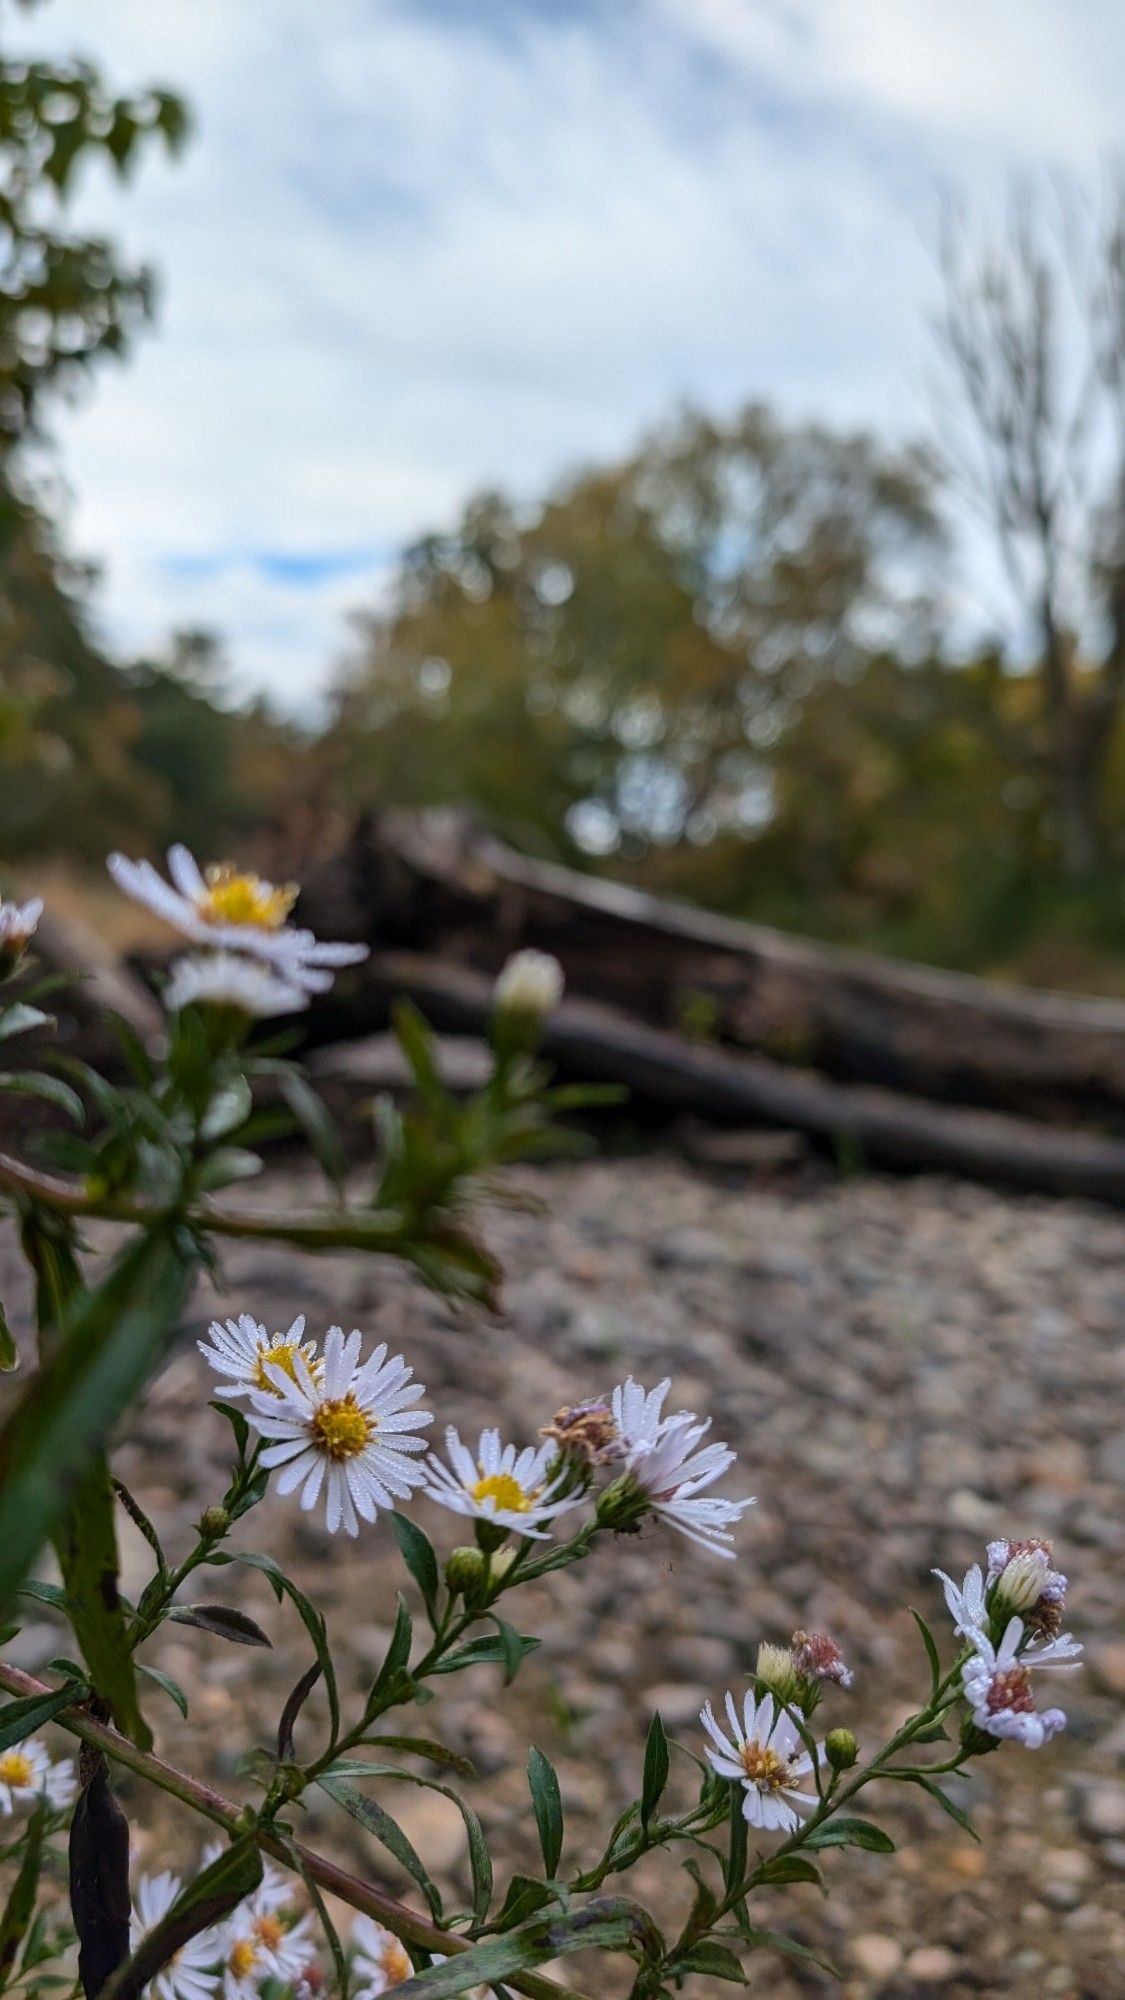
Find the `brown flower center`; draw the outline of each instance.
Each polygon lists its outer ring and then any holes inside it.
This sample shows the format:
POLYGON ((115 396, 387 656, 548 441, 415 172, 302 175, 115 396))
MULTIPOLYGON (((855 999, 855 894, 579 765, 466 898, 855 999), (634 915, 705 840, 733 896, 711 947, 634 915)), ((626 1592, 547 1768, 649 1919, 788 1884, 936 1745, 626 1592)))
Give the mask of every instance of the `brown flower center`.
POLYGON ((989 1686, 986 1705, 991 1714, 1006 1711, 1026 1713, 1035 1710, 1029 1676, 1025 1668, 1016 1666, 994 1676, 989 1686))

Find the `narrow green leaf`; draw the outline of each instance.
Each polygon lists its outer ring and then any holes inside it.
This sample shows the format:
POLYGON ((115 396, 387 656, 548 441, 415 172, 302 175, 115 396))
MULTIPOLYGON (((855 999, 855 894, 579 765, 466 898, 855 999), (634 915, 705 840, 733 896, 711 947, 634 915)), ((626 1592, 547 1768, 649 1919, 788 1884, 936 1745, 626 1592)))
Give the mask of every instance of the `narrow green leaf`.
POLYGON ((212 1566, 225 1566, 234 1562, 256 1569, 266 1576, 279 1602, 286 1595, 297 1611, 310 1637, 324 1676, 333 1741, 339 1731, 340 1712, 337 1679, 328 1642, 324 1619, 307 1597, 272 1558, 256 1552, 235 1552, 216 1551, 207 1559, 212 1566))
POLYGON ((157 1575, 162 1581, 167 1573, 167 1567, 161 1542, 154 1525, 134 1497, 119 1479, 113 1478, 111 1482, 114 1494, 151 1549, 156 1559, 157 1575))
POLYGON ((350 1777, 377 1778, 414 1785, 441 1794, 456 1806, 465 1826, 472 1881, 472 1901, 474 1914, 479 1921, 485 1916, 491 1899, 493 1880, 492 1864, 482 1827, 476 1814, 457 1791, 433 1779, 390 1765, 342 1759, 325 1774, 333 1779, 350 1777))
POLYGON ((279 1723, 276 1742, 276 1755, 279 1763, 289 1762, 293 1758, 295 1725, 300 1712, 322 1673, 320 1662, 315 1660, 312 1665, 300 1678, 286 1700, 279 1723))
POLYGON ((687 1953, 676 1959, 675 1969, 678 1974, 693 1972, 708 1975, 732 1983, 746 1985, 750 1983, 737 1956, 725 1946, 713 1941, 704 1941, 696 1945, 687 1953))
POLYGON ((654 1713, 647 1736, 644 1759, 641 1802, 641 1824, 646 1830, 667 1784, 670 1765, 668 1743, 659 1713, 654 1713))
POLYGON ((547 1903, 554 1899, 554 1892, 544 1883, 517 1873, 512 1878, 500 1910, 493 1920, 493 1928, 500 1934, 512 1929, 535 1914, 547 1903))
POLYGON ((405 1599, 399 1594, 397 1600, 396 1620, 387 1652, 375 1678, 368 1701, 368 1714, 377 1709, 384 1698, 391 1696, 401 1678, 407 1674, 412 1646, 413 1633, 412 1620, 405 1599))
POLYGON ((237 1644, 270 1648, 272 1641, 255 1620, 236 1608, 217 1604, 196 1604, 189 1606, 173 1606, 166 1615, 170 1621, 192 1627, 237 1644))
POLYGON ((549 1880, 557 1875, 564 1834, 564 1822, 559 1781, 553 1766, 537 1747, 532 1746, 528 1760, 528 1779, 544 1865, 544 1872, 549 1880))
POLYGON ((187 1292, 190 1266, 178 1241, 161 1230, 131 1245, 100 1286, 84 1295, 66 1325, 64 1338, 41 1366, 0 1429, 0 1617, 5 1615, 41 1544, 59 1522, 85 1471, 122 1409, 129 1407, 170 1342, 187 1292))
POLYGON ((43 1834, 47 1807, 41 1800, 33 1811, 25 1832, 23 1857, 0 1920, 0 1995, 6 1990, 16 1966, 21 1946, 27 1934, 35 1906, 43 1857, 43 1834))
POLYGON ((388 1813, 349 1783, 325 1773, 317 1781, 319 1787, 388 1850, 412 1878, 422 1892, 435 1919, 441 1915, 441 1896, 412 1844, 388 1813))
POLYGON ((371 1746, 392 1749, 416 1755, 448 1768, 465 1777, 472 1778, 477 1775, 476 1767, 468 1757, 453 1751, 434 1739, 408 1735, 379 1734, 364 1737, 363 1741, 371 1746))
POLYGON ((22 1003, 14 1003, 0 1010, 0 1041, 36 1028, 51 1025, 52 1017, 38 1008, 22 1003))
POLYGON ((437 1599, 440 1583, 437 1557, 432 1545, 423 1531, 407 1517, 396 1511, 391 1514, 391 1525, 407 1568, 418 1586, 432 1626, 435 1621, 437 1599))
POLYGON ((118 1589, 119 1565, 114 1514, 114 1495, 106 1458, 99 1452, 83 1472, 73 1497, 52 1537, 64 1580, 68 1614, 96 1691, 110 1706, 116 1726, 143 1749, 151 1748, 152 1735, 140 1712, 128 1620, 118 1589))
POLYGON ((914 1607, 910 1605, 909 1609, 921 1636, 926 1651, 931 1673, 931 1699, 936 1698, 943 1676, 940 1655, 932 1633, 926 1621, 914 1607))
POLYGON ((929 1778, 916 1775, 909 1781, 916 1784, 928 1794, 955 1823, 975 1841, 979 1842, 980 1837, 968 1815, 948 1794, 937 1782, 929 1778))
POLYGON ((400 2000, 450 2000, 479 1986, 491 1987, 517 1973, 583 1949, 628 1952, 651 1959, 662 1943, 650 1920, 638 1906, 618 1898, 604 1898, 593 1902, 577 1913, 533 1921, 501 1937, 489 1939, 414 1976, 395 1990, 400 2000))
POLYGON ((798 1854, 774 1856, 759 1867, 762 1881, 777 1885, 796 1883, 811 1883, 823 1889, 826 1885, 819 1869, 810 1861, 798 1854))
POLYGON ((839 1979, 843 1976, 833 1962, 788 1935, 755 1926, 747 1922, 739 1921, 738 1927, 741 1936, 756 1949, 770 1949, 804 1962, 814 1964, 835 1979, 839 1979))
POLYGON ((53 1690, 48 1694, 20 1697, 4 1704, 0 1709, 0 1753, 32 1735, 61 1710, 81 1698, 81 1691, 70 1685, 64 1688, 53 1690))
POLYGON ((34 1072, 11 1072, 0 1076, 0 1090, 33 1097, 58 1110, 75 1124, 81 1126, 85 1119, 85 1111, 81 1099, 71 1086, 57 1076, 34 1072))
POLYGON ((886 1833, 868 1821, 847 1816, 830 1818, 807 1834, 804 1844, 807 1848, 823 1848, 853 1846, 874 1852, 887 1853, 895 1851, 895 1843, 886 1833))
POLYGON ((138 1662, 138 1672, 163 1690, 173 1702, 183 1717, 187 1720, 189 1713, 188 1698, 180 1685, 164 1671, 146 1663, 138 1662))

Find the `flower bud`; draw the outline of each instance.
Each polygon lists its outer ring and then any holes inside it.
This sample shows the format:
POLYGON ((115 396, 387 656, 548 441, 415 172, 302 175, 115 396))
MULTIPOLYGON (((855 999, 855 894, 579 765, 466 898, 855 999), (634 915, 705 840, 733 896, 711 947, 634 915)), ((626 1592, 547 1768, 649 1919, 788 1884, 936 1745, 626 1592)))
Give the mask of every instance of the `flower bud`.
POLYGON ((511 1532, 510 1528, 506 1525, 482 1518, 477 1518, 474 1525, 474 1531, 478 1548, 486 1556, 493 1556, 502 1549, 511 1532))
POLYGON ((16 969, 35 930, 43 910, 43 902, 39 897, 24 904, 0 900, 0 978, 6 978, 16 969))
POLYGON ((494 1004, 498 1009, 531 1017, 539 1022, 559 1004, 564 988, 564 976, 558 960, 548 954, 532 949, 524 949, 510 957, 500 972, 494 987, 494 1004))
POLYGON ((649 1499, 638 1486, 631 1473, 626 1473, 611 1482, 598 1497, 595 1512, 596 1521, 600 1527, 610 1528, 619 1533, 636 1533, 649 1510, 649 1499))
POLYGON ((477 1593, 486 1573, 486 1558, 480 1549, 470 1546, 458 1546, 450 1554, 445 1565, 445 1579, 451 1593, 470 1599, 477 1593))
POLYGON ((217 1541, 223 1539, 231 1524, 230 1517, 226 1509, 220 1506, 207 1507, 199 1521, 200 1536, 209 1541, 217 1541))
POLYGON ((846 1728, 836 1728, 829 1732, 824 1740, 824 1748, 827 1759, 833 1770, 841 1772, 854 1766, 858 1758, 858 1747, 856 1739, 852 1731, 846 1728))

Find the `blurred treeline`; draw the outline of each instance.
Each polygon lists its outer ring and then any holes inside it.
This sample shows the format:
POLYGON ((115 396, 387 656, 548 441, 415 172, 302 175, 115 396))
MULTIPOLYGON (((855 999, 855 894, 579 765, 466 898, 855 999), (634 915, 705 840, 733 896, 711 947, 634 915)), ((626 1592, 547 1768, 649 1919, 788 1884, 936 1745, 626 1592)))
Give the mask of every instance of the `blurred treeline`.
POLYGON ((43 409, 70 377, 125 349, 150 307, 152 275, 122 266, 113 245, 71 233, 66 202, 82 160, 96 154, 126 173, 152 142, 180 143, 184 109, 166 90, 116 97, 88 67, 0 60, 0 855, 14 863, 56 854, 92 864, 114 843, 157 850, 176 836, 210 856, 323 804, 465 804, 523 848, 788 927, 944 963, 998 969, 1058 983, 1121 987, 1125 837, 1125 205, 1117 194, 1057 230, 1024 202, 995 236, 954 221, 945 244, 946 308, 938 339, 950 398, 931 444, 909 449, 781 417, 759 402, 723 418, 684 411, 622 462, 571 475, 533 506, 498 493, 474 498, 458 522, 409 548, 376 609, 358 614, 327 727, 317 737, 224 701, 221 657, 204 632, 173 637, 161 661, 116 661, 99 642, 88 608, 89 579, 62 551, 41 456, 43 409), (1005 580, 1012 613, 1002 641, 966 644, 962 563, 967 525, 1005 580))

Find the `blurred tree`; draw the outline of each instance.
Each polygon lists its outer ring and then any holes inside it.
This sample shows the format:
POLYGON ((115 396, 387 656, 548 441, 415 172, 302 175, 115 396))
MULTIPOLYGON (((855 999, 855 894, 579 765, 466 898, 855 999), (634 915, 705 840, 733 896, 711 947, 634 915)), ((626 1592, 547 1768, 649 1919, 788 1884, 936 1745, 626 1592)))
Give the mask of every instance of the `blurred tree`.
POLYGON ((744 835, 772 817, 774 753, 817 687, 853 683, 875 651, 892 644, 915 655, 931 636, 934 607, 926 586, 941 542, 927 469, 918 454, 885 452, 868 437, 784 423, 754 404, 724 425, 690 414, 623 465, 577 479, 531 516, 495 495, 472 502, 453 535, 427 537, 405 557, 388 612, 359 620, 357 653, 342 684, 335 737, 353 792, 415 803, 450 797, 473 803, 513 838, 549 852, 630 862, 662 848, 704 849, 725 831, 744 835))
POLYGON ((1025 647, 1037 680, 1039 700, 1028 708, 1024 763, 1029 773, 1048 773, 1063 860, 1072 881, 1091 877, 1102 853, 1103 784, 1125 693, 1125 182, 1112 185, 1098 215, 1057 188, 1048 205, 1025 188, 1013 195, 1006 229, 990 236, 951 212, 943 244, 945 302, 938 329, 953 395, 952 418, 943 412, 942 435, 948 463, 989 526, 1025 625, 1025 647))

